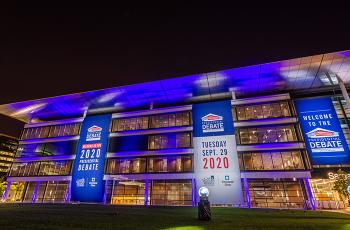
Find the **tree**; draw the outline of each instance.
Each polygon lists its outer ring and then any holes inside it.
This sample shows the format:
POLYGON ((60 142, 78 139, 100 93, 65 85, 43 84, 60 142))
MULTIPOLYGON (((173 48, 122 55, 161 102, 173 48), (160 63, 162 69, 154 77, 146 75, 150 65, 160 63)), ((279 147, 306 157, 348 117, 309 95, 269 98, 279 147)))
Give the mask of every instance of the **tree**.
POLYGON ((337 172, 338 176, 336 179, 336 181, 334 183, 333 190, 337 191, 340 197, 343 202, 346 202, 347 199, 349 199, 349 194, 347 190, 347 188, 350 184, 350 176, 345 172, 340 169, 337 172))

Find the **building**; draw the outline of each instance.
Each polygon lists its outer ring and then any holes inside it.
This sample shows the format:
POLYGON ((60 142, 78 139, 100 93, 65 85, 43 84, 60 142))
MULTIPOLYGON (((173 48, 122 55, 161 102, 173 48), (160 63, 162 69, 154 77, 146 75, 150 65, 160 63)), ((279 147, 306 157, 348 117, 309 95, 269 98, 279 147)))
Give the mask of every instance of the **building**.
POLYGON ((0 175, 6 175, 8 172, 15 156, 18 145, 18 139, 14 137, 9 136, 4 134, 0 134, 0 175))
POLYGON ((345 88, 350 82, 350 50, 288 60, 158 81, 9 104, 0 105, 0 113, 22 121, 26 122, 15 159, 7 178, 12 186, 8 186, 2 198, 3 202, 27 202, 31 203, 62 202, 102 202, 108 204, 147 205, 196 205, 199 187, 207 187, 210 192, 210 202, 215 205, 231 205, 239 207, 286 208, 342 208, 346 206, 332 188, 336 172, 339 168, 349 172, 350 162, 349 146, 350 142, 348 95, 345 88))

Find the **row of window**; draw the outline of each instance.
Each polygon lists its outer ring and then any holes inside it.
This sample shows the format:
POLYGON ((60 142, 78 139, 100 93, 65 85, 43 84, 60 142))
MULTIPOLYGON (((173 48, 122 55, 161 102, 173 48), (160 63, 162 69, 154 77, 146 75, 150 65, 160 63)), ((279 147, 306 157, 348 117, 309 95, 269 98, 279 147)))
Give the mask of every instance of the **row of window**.
MULTIPOLYGON (((172 133, 168 134, 158 135, 145 136, 145 139, 143 140, 138 139, 134 141, 126 141, 123 143, 118 142, 116 143, 110 142, 109 151, 123 151, 128 149, 119 148, 115 148, 112 146, 123 145, 128 145, 127 148, 136 147, 140 148, 136 150, 148 150, 146 149, 155 150, 159 149, 180 148, 190 148, 192 145, 191 137, 191 133, 172 133), (141 142, 145 142, 143 147, 141 142), (131 147, 129 143, 133 143, 131 147)), ((48 156, 71 155, 75 154, 77 145, 77 141, 64 141, 62 142, 36 143, 34 144, 23 144, 18 147, 16 157, 48 156)), ((128 136, 123 138, 129 138, 128 136)))
POLYGON ((47 182, 15 182, 11 184, 9 191, 6 198, 6 202, 22 202, 29 203, 33 202, 38 203, 64 203, 67 199, 66 195, 69 187, 69 181, 49 181, 47 182), (39 187, 37 189, 37 183, 39 183, 39 187), (36 190, 38 192, 35 194, 36 190))
POLYGON ((165 114, 151 116, 147 116, 130 118, 126 118, 114 119, 112 122, 111 132, 125 131, 132 130, 140 130, 154 128, 174 127, 177 126, 189 126, 191 123, 191 112, 183 112, 179 113, 165 114))
POLYGON ((12 166, 10 170, 9 176, 17 177, 18 176, 41 176, 62 175, 69 175, 71 171, 72 161, 46 161, 44 162, 29 162, 21 163, 17 162, 12 164, 12 166))
POLYGON ((236 106, 233 110, 234 119, 240 121, 252 120, 270 118, 286 117, 290 117, 291 115, 291 111, 287 101, 282 101, 281 102, 269 103, 260 104, 256 105, 250 105, 236 106))
POLYGON ((262 143, 285 142, 289 142, 298 141, 295 128, 293 125, 288 125, 286 126, 265 127, 253 128, 241 128, 237 129, 236 133, 237 143, 240 144, 251 144, 262 143))
POLYGON ((239 156, 239 164, 241 170, 296 170, 305 168, 303 163, 302 156, 300 151, 285 151, 283 152, 267 152, 245 153, 239 153, 238 158, 239 156))
POLYGON ((149 136, 148 147, 148 149, 153 150, 157 149, 178 148, 189 148, 192 146, 191 141, 191 133, 176 133, 178 134, 173 134, 155 135, 149 136))
POLYGON ((74 155, 76 152, 77 141, 64 141, 62 142, 55 142, 43 143, 27 144, 19 145, 18 149, 17 150, 16 157, 23 157, 44 156, 49 156, 70 155, 74 155))
POLYGON ((167 173, 192 172, 193 170, 193 157, 188 155, 184 156, 165 156, 153 157, 131 158, 122 158, 108 159, 106 173, 109 174, 118 174, 141 173, 162 173, 169 172, 167 173))
POLYGON ((292 181, 287 179, 279 181, 274 181, 270 179, 260 180, 249 179, 248 182, 249 192, 251 204, 252 207, 267 208, 304 208, 304 196, 301 181, 292 181))
POLYGON ((68 124, 51 126, 47 126, 28 128, 24 129, 21 139, 23 140, 27 139, 46 138, 56 137, 65 136, 74 136, 79 134, 80 130, 80 123, 76 123, 72 124, 68 124))

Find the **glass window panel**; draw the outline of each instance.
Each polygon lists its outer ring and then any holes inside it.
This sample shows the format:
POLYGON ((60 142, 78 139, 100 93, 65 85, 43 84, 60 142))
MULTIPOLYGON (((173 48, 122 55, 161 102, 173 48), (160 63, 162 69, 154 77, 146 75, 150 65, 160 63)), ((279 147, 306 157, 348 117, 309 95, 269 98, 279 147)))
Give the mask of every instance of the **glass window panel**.
POLYGON ((262 154, 263 168, 265 170, 272 170, 273 168, 273 164, 272 160, 271 155, 270 153, 262 153, 261 156, 262 154))
POLYGON ((281 170, 285 169, 284 168, 284 166, 282 160, 281 153, 279 152, 272 152, 271 156, 272 156, 273 165, 274 169, 281 170))
POLYGON ((261 155, 260 153, 252 153, 252 159, 254 170, 263 170, 263 164, 262 160, 261 155))

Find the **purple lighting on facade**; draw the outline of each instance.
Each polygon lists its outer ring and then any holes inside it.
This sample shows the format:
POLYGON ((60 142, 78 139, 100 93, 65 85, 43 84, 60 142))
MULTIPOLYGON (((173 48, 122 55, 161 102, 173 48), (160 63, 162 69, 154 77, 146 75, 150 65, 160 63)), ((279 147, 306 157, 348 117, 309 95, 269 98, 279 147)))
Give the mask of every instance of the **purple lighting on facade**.
POLYGON ((197 193, 195 184, 195 180, 193 177, 192 182, 192 206, 196 206, 196 195, 197 193))
POLYGON ((149 180, 147 180, 149 179, 145 180, 145 185, 144 200, 144 204, 145 206, 148 205, 148 201, 149 187, 149 180))
POLYGON ((245 193, 247 206, 249 208, 251 208, 251 204, 249 191, 249 187, 247 178, 244 178, 243 180, 245 193))
POLYGON ((4 202, 5 202, 8 194, 8 192, 11 186, 11 182, 9 181, 8 180, 7 186, 3 194, 1 201, 4 202))
POLYGON ((307 178, 304 179, 305 186, 307 190, 307 192, 311 206, 312 210, 316 210, 316 206, 315 201, 313 197, 312 191, 309 181, 309 179, 307 178))
POLYGON ((39 191, 40 184, 39 180, 36 184, 36 187, 32 197, 32 203, 35 203, 37 196, 38 191, 39 191))

